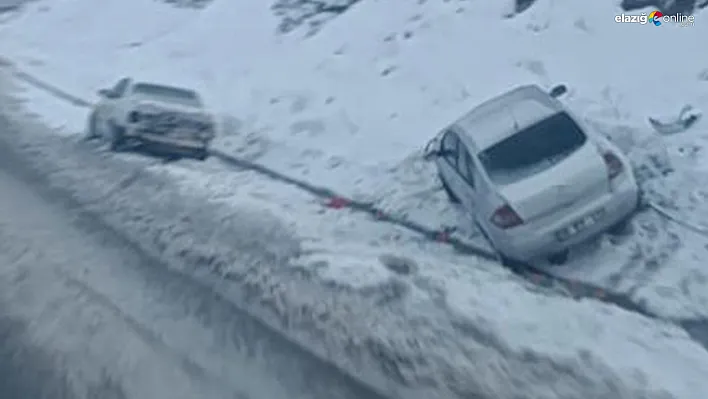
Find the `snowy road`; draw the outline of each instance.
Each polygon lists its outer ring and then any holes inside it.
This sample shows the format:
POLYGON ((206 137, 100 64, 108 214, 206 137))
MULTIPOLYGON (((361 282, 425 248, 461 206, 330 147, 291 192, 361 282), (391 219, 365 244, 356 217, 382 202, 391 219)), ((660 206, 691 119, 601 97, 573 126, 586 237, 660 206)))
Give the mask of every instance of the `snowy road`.
MULTIPOLYGON (((646 123, 647 114, 668 119, 683 103, 708 109, 708 98, 699 82, 707 78, 705 57, 696 56, 694 43, 708 25, 679 29, 614 23, 617 1, 540 1, 517 18, 501 18, 505 1, 449 2, 364 1, 309 39, 274 34, 278 22, 268 2, 220 0, 198 13, 145 0, 79 0, 55 5, 35 1, 0 26, 0 160, 7 145, 62 192, 39 206, 46 214, 9 223, 10 237, 0 237, 13 259, 26 251, 25 282, 0 291, 20 347, 41 348, 24 363, 59 364, 64 372, 38 378, 58 388, 69 385, 87 396, 162 397, 199 391, 199 397, 284 397, 373 397, 368 392, 357 396, 352 385, 257 326, 245 327, 251 320, 213 296, 217 293, 291 340, 395 397, 411 399, 488 397, 705 399, 708 391, 708 327, 708 279, 703 262, 708 252, 705 237, 648 211, 637 216, 627 237, 603 237, 583 248, 557 274, 602 288, 572 287, 609 300, 606 290, 620 294, 658 317, 653 318, 594 300, 570 300, 517 277, 493 262, 459 254, 416 233, 383 223, 380 216, 327 208, 321 199, 283 182, 295 178, 374 205, 381 211, 431 228, 462 225, 454 236, 476 238, 439 188, 434 168, 420 159, 420 148, 433 133, 474 105, 516 84, 570 84, 566 102, 589 124, 618 143, 641 172, 647 199, 666 207, 675 218, 701 224, 708 216, 705 124, 672 136, 657 135, 646 123), (215 149, 268 169, 268 174, 230 167, 216 159, 167 163, 133 154, 111 154, 81 139, 94 93, 124 75, 194 86, 223 120, 215 149), (648 64, 626 47, 667 48, 690 57, 664 57, 648 64), (164 262, 153 262, 122 241, 126 237, 164 262), (86 210, 100 221, 83 216, 74 224, 65 209, 86 210), (58 313, 56 320, 72 320, 73 330, 48 318, 58 313), (58 197, 74 199, 67 205, 48 204, 58 197), (307 379, 324 385, 303 388, 307 379), (352 388, 343 393, 328 383, 352 388), (470 44, 486 51, 470 53, 470 44), (289 179, 271 179, 274 171, 289 179)), ((21 215, 31 201, 14 199, 11 215, 21 215)))
POLYGON ((22 169, 7 150, 0 149, 0 324, 0 391, 14 398, 240 398, 370 398, 374 395, 265 330, 210 291, 151 263, 156 262, 70 204, 59 201, 28 172, 22 169))

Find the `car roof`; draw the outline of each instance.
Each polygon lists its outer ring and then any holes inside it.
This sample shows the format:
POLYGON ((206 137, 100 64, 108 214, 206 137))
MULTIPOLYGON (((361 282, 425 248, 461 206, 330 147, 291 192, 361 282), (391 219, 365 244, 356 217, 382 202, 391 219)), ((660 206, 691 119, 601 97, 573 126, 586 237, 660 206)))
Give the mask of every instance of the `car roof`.
POLYGON ((523 85, 515 88, 505 93, 490 99, 474 108, 455 122, 450 126, 461 134, 461 140, 478 151, 482 151, 512 135, 524 128, 563 110, 562 104, 537 85, 523 85))
POLYGON ((142 85, 146 85, 160 87, 164 88, 182 90, 187 91, 196 92, 196 90, 179 84, 173 83, 166 83, 158 81, 152 80, 143 80, 131 79, 131 86, 142 85))
POLYGON ((139 84, 145 84, 192 91, 198 91, 195 86, 195 82, 178 75, 171 75, 168 77, 158 73, 154 73, 150 71, 141 71, 141 72, 121 77, 129 80, 131 86, 139 84))

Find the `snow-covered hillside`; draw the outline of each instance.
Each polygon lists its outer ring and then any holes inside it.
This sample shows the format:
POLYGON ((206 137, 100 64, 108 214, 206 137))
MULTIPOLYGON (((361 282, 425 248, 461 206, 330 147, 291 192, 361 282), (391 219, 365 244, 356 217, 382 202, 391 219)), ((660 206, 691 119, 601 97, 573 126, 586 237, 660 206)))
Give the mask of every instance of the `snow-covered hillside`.
MULTIPOLYGON (((547 87, 562 81, 571 88, 567 101, 578 113, 618 142, 642 171, 642 183, 649 199, 670 207, 671 213, 696 225, 708 222, 708 211, 704 157, 705 121, 679 136, 658 136, 646 122, 647 116, 672 116, 688 103, 699 109, 708 107, 708 58, 698 45, 708 32, 707 14, 697 14, 695 26, 618 24, 613 17, 622 12, 614 1, 540 0, 524 13, 509 19, 510 3, 491 1, 361 1, 310 38, 275 34, 281 22, 265 2, 217 0, 201 11, 169 7, 149 0, 104 0, 99 8, 90 0, 28 3, 25 11, 0 28, 0 54, 21 68, 82 98, 93 99, 95 91, 126 75, 166 78, 199 88, 224 119, 218 145, 222 150, 357 198, 374 201, 387 210, 433 227, 456 224, 464 219, 437 188, 434 170, 419 157, 422 146, 441 128, 474 105, 512 86, 534 82, 547 87)), ((311 257, 300 260, 325 280, 360 288, 388 280, 390 274, 376 259, 390 251, 416 259, 422 275, 460 313, 479 313, 504 339, 547 354, 555 346, 577 345, 539 328, 561 322, 547 319, 546 302, 503 288, 512 277, 490 262, 464 260, 446 251, 375 223, 342 216, 329 221, 298 195, 259 182, 246 197, 278 209, 311 243, 311 257), (549 346, 531 344, 550 338, 549 346), (524 306, 509 298, 524 297, 524 306)), ((634 233, 617 241, 604 237, 575 251, 570 265, 552 271, 624 293, 666 318, 708 318, 708 274, 705 270, 706 237, 648 211, 634 220, 634 233)), ((177 165, 166 167, 163 172, 219 202, 243 202, 244 179, 216 165, 177 165)), ((67 135, 81 135, 87 113, 27 87, 25 106, 67 135)), ((624 331, 614 336, 630 336, 637 330, 619 313, 586 303, 557 305, 562 318, 604 320, 592 328, 624 331)), ((664 363, 667 355, 681 369, 680 350, 611 358, 608 335, 591 350, 609 354, 604 360, 614 371, 636 369, 651 373, 648 362, 664 363)), ((649 379, 681 398, 705 397, 705 385, 696 385, 693 392, 681 391, 686 382, 680 373, 649 379)), ((658 338, 653 333, 639 339, 646 343, 658 338)))

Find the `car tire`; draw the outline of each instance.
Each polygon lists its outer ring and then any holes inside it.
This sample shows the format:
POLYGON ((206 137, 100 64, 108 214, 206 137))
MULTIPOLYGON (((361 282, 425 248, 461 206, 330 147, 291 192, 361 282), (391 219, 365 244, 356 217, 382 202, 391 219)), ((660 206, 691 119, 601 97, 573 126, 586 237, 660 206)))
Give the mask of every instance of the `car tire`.
POLYGON ((109 149, 113 152, 121 152, 124 148, 125 142, 125 138, 124 134, 125 130, 123 127, 118 126, 112 123, 110 127, 109 142, 109 149))
POLYGON ((515 272, 521 271, 522 269, 526 267, 526 262, 519 261, 505 255, 500 251, 496 247, 489 236, 481 226, 477 222, 477 226, 484 238, 485 238, 492 248, 497 257, 498 262, 503 266, 515 272))
POLYGON ((631 216, 623 219, 611 226, 607 229, 607 233, 614 236, 621 236, 626 235, 631 232, 631 216))
POLYGON ((552 254, 548 255, 547 259, 551 264, 556 265, 561 265, 565 264, 568 260, 570 251, 568 249, 552 254))
POLYGON ((443 176, 439 176, 440 180, 441 180, 443 189, 451 202, 457 204, 461 203, 460 202, 460 201, 454 194, 448 185, 442 177, 443 176))
POLYGON ((201 161, 206 161, 209 157, 209 152, 207 148, 205 148, 197 150, 194 157, 198 160, 201 161))
POLYGON ((499 259, 499 262, 505 267, 513 271, 519 271, 526 265, 522 262, 514 259, 504 255, 497 251, 497 255, 499 259))

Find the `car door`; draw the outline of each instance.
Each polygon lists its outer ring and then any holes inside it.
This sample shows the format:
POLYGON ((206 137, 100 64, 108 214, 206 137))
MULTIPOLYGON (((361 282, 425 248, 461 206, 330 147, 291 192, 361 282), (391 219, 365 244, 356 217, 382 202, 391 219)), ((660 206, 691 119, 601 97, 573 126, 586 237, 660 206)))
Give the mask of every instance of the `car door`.
POLYGON ((456 186, 457 182, 456 172, 458 155, 457 154, 459 143, 459 138, 456 133, 451 130, 447 130, 443 135, 440 144, 440 150, 436 162, 440 177, 457 198, 457 190, 456 186))

